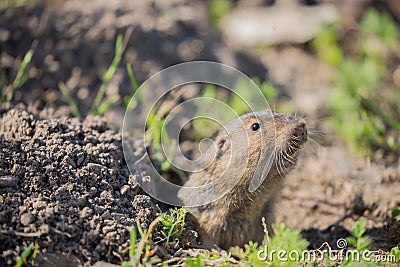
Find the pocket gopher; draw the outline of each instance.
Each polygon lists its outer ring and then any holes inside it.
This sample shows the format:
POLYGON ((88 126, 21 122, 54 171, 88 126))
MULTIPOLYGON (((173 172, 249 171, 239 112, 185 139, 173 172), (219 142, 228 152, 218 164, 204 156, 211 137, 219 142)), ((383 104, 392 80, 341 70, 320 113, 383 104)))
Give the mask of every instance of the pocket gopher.
POLYGON ((261 224, 261 218, 266 217, 268 231, 272 233, 271 225, 274 221, 273 211, 276 200, 283 185, 284 176, 295 167, 298 152, 307 139, 307 131, 304 119, 289 115, 285 115, 269 111, 263 111, 246 114, 228 123, 218 132, 213 146, 209 148, 202 158, 204 168, 192 174, 184 185, 186 187, 200 187, 211 183, 214 185, 205 190, 198 189, 198 194, 187 194, 182 188, 178 195, 183 203, 188 206, 189 218, 196 226, 205 247, 217 246, 226 249, 232 246, 242 246, 252 240, 260 244, 264 237, 261 224), (215 201, 196 207, 196 203, 210 199, 215 201))

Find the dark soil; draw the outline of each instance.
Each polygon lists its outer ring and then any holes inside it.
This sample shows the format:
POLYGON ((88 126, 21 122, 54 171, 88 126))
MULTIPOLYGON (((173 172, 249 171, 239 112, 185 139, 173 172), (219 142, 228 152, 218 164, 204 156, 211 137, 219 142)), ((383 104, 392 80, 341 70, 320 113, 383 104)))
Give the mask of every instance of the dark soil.
MULTIPOLYGON (((276 220, 302 232, 312 248, 316 248, 326 241, 335 248, 337 239, 348 236, 351 228, 361 215, 367 218, 367 233, 372 239, 373 248, 387 250, 400 244, 400 220, 389 218, 392 210, 400 205, 400 162, 398 158, 375 151, 374 160, 354 156, 349 150, 332 132, 325 120, 329 113, 325 105, 335 71, 321 62, 301 46, 284 45, 252 51, 232 46, 209 24, 205 1, 182 0, 164 1, 113 1, 109 3, 101 0, 63 2, 50 0, 35 7, 0 9, 0 67, 9 82, 14 77, 22 55, 38 40, 27 83, 16 94, 12 104, 0 109, 0 265, 12 265, 31 242, 38 242, 41 258, 37 261, 62 262, 68 266, 73 264, 89 266, 100 260, 118 264, 128 259, 129 229, 138 221, 146 229, 158 212, 156 202, 142 192, 127 168, 122 151, 120 129, 124 113, 123 98, 130 95, 131 89, 124 67, 126 63, 131 63, 139 84, 157 71, 177 63, 193 60, 211 60, 221 62, 237 68, 249 76, 273 82, 280 90, 280 104, 306 115, 311 129, 324 133, 324 137, 305 147, 297 169, 289 175, 276 211, 276 220), (60 80, 66 83, 85 117, 100 84, 102 75, 112 60, 116 33, 124 33, 131 24, 135 29, 121 65, 106 92, 107 97, 118 96, 121 100, 102 117, 72 118, 57 84, 60 80)), ((350 27, 355 24, 352 15, 361 13, 365 6, 359 5, 338 6, 350 27)), ((163 251, 161 257, 168 258, 183 245, 179 244, 171 250, 163 251)), ((398 1, 388 1, 391 6, 398 6, 398 1)), ((400 18, 396 10, 392 8, 394 18, 400 18)), ((320 2, 347 2, 326 0, 320 2)), ((185 233, 189 239, 196 236, 185 233)), ((187 244, 195 245, 193 240, 187 244)))
POLYGON ((0 220, 1 227, 0 238, 1 263, 10 265, 31 242, 37 241, 42 253, 60 253, 71 254, 81 262, 92 263, 101 260, 112 262, 119 262, 126 259, 130 229, 137 219, 146 230, 158 211, 150 197, 139 193, 139 188, 133 177, 129 175, 123 156, 121 144, 121 135, 109 129, 102 118, 88 117, 83 121, 63 115, 56 118, 48 117, 55 110, 46 110, 39 112, 21 105, 15 108, 1 111, 0 124, 0 220))

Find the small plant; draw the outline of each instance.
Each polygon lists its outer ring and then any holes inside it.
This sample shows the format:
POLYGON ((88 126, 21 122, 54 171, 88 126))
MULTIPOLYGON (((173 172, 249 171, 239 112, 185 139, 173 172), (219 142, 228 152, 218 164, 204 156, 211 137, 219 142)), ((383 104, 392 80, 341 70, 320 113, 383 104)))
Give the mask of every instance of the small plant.
POLYGON ((370 241, 368 236, 364 236, 364 235, 366 231, 365 225, 366 227, 366 222, 365 218, 362 217, 355 223, 351 230, 353 237, 350 237, 346 238, 347 242, 355 247, 355 249, 361 252, 365 250, 370 248, 370 241))
POLYGON ((31 266, 35 266, 36 257, 38 252, 38 244, 31 243, 24 251, 21 255, 21 256, 17 262, 14 266, 14 267, 31 266), (28 258, 32 255, 30 263, 28 263, 28 258))
POLYGON ((25 0, 1 0, 0 3, 0 8, 7 8, 16 7, 20 7, 24 6, 37 4, 39 2, 36 0, 31 1, 25 0))
POLYGON ((220 253, 219 251, 215 250, 210 251, 208 250, 203 250, 199 255, 194 258, 189 257, 184 260, 185 264, 189 267, 215 266, 237 266, 237 264, 233 264, 236 260, 233 259, 231 253, 225 254, 227 253, 220 253))
POLYGON ((185 224, 185 219, 187 211, 185 208, 176 208, 174 209, 170 209, 169 214, 167 213, 161 213, 160 215, 161 217, 161 221, 159 225, 159 230, 161 234, 165 239, 167 243, 168 243, 174 240, 180 236, 184 228, 185 224))
POLYGON ((342 26, 339 22, 333 24, 323 28, 320 32, 311 43, 312 48, 320 59, 326 63, 330 65, 335 67, 339 65, 342 61, 344 56, 342 49, 339 44, 339 33, 342 26))
POLYGON ((115 47, 115 55, 110 65, 105 73, 102 78, 102 83, 95 98, 90 111, 90 115, 101 115, 111 107, 118 99, 113 98, 103 104, 101 103, 103 102, 106 89, 114 75, 122 59, 122 56, 126 48, 131 35, 134 28, 128 28, 128 29, 124 37, 121 34, 117 36, 115 47))
MULTIPOLYGON (((308 242, 303 238, 298 230, 292 230, 288 228, 283 224, 279 224, 274 227, 275 234, 270 240, 266 242, 269 248, 277 251, 281 250, 290 251, 296 251, 300 256, 302 252, 308 248, 308 242)), ((293 261, 289 257, 287 262, 280 262, 275 257, 272 262, 273 262, 275 266, 299 266, 303 264, 299 262, 293 261)))
MULTIPOLYGON (((130 102, 136 92, 138 91, 139 87, 133 71, 131 64, 127 64, 126 67, 127 72, 132 88, 132 92, 130 96, 129 97, 125 97, 124 102, 124 106, 126 110, 131 109, 132 109, 136 106, 133 104, 129 105, 130 102)), ((141 101, 144 103, 146 103, 145 102, 144 98, 140 96, 141 101)), ((146 105, 148 105, 147 102, 146 105)))
POLYGON ((382 43, 390 48, 394 48, 398 40, 399 34, 399 30, 395 22, 390 16, 380 13, 375 9, 370 8, 366 12, 360 24, 361 35, 366 38, 371 38, 369 37, 375 38, 377 37, 381 40, 376 40, 382 43))
MULTIPOLYGON (((107 70, 104 74, 102 78, 102 82, 100 87, 92 104, 91 108, 89 112, 90 115, 102 115, 114 105, 119 99, 117 96, 112 97, 112 98, 105 102, 104 102, 106 90, 111 80, 114 76, 116 71, 119 66, 122 59, 122 56, 126 48, 133 31, 133 27, 129 27, 124 36, 123 37, 120 33, 117 37, 115 45, 115 54, 113 59, 110 65, 107 70)), ((62 93, 66 99, 71 108, 72 113, 77 117, 81 116, 76 103, 73 99, 68 89, 64 83, 60 81, 59 88, 62 93)))
POLYGON ((232 8, 232 1, 230 0, 209 0, 209 17, 211 22, 213 26, 218 27, 219 27, 222 18, 226 16, 232 8))
POLYGON ((60 90, 66 99, 70 107, 72 114, 76 117, 81 117, 81 115, 78 107, 76 103, 73 99, 69 92, 69 90, 66 86, 65 83, 61 82, 58 85, 60 90))
POLYGON ((240 259, 240 261, 249 266, 264 266, 268 265, 277 266, 302 266, 303 263, 299 261, 294 261, 288 256, 289 252, 293 253, 295 250, 298 255, 302 255, 302 252, 307 249, 308 243, 305 239, 302 238, 300 232, 296 230, 290 230, 283 224, 274 225, 275 235, 271 238, 268 237, 267 232, 264 239, 265 245, 260 247, 257 243, 249 242, 249 244, 245 245, 244 250, 236 247, 236 248, 231 249, 232 254, 240 259), (278 258, 276 253, 270 253, 273 251, 277 252, 281 250, 287 252, 286 261, 282 261, 278 258))
POLYGON ((400 261, 400 251, 399 247, 395 247, 391 249, 391 254, 395 256, 395 259, 398 264, 400 261))
POLYGON ((345 266, 383 266, 377 262, 373 262, 373 255, 370 253, 364 255, 363 252, 371 247, 369 237, 364 235, 366 231, 366 220, 362 217, 355 223, 351 230, 353 237, 346 238, 347 242, 353 246, 355 250, 357 250, 362 257, 356 258, 352 258, 355 257, 353 253, 348 254, 348 257, 342 262, 340 266, 344 267, 345 266), (365 255, 369 255, 368 259, 365 258, 365 255))
POLYGON ((139 223, 137 223, 137 227, 139 232, 141 236, 141 241, 137 244, 136 245, 137 239, 137 232, 135 228, 136 227, 132 227, 130 234, 130 238, 129 255, 130 260, 129 263, 125 263, 121 266, 124 267, 137 266, 141 264, 141 258, 143 250, 146 245, 145 242, 146 242, 145 238, 146 232, 143 231, 139 223))
POLYGON ((160 232, 165 238, 167 243, 177 238, 182 233, 184 226, 184 221, 187 209, 181 208, 179 209, 171 209, 169 214, 161 213, 150 225, 147 231, 143 230, 138 221, 135 229, 133 226, 130 233, 129 262, 123 263, 121 267, 153 266, 161 263, 161 259, 154 257, 154 253, 157 249, 157 245, 154 244, 152 240, 152 233, 156 230, 160 232), (137 239, 137 231, 140 236, 139 242, 137 239))
POLYGON ((321 33, 313 42, 313 47, 319 57, 338 71, 338 75, 332 86, 331 92, 328 101, 328 106, 332 113, 331 122, 336 132, 345 139, 353 151, 369 155, 374 148, 383 148, 389 151, 397 151, 399 147, 395 140, 400 135, 400 113, 395 100, 400 97, 399 93, 394 90, 390 80, 390 71, 387 62, 394 53, 400 34, 395 22, 388 16, 380 13, 373 9, 368 9, 359 25, 359 31, 356 52, 345 55, 339 44, 342 29, 339 23, 324 29, 321 33))
POLYGON ((204 259, 203 261, 202 255, 201 257, 200 255, 193 259, 191 258, 186 258, 184 262, 187 267, 201 267, 205 266, 204 259))
POLYGON ((168 101, 161 104, 160 110, 155 111, 155 109, 151 110, 146 122, 145 141, 151 148, 153 157, 151 158, 160 166, 160 170, 162 174, 168 173, 171 170, 175 172, 180 178, 184 179, 184 173, 180 170, 172 165, 168 159, 172 158, 174 154, 176 145, 176 140, 171 140, 168 135, 167 131, 163 131, 165 124, 167 120, 165 115, 169 112, 170 108, 168 101), (166 154, 165 156, 164 151, 166 154))
POLYGON ((392 212, 391 215, 393 218, 394 218, 398 216, 400 216, 400 207, 395 208, 392 212))
POLYGON ((7 85, 6 84, 6 78, 4 72, 2 72, 0 79, 0 103, 3 104, 8 103, 13 99, 15 92, 19 89, 25 84, 28 79, 28 76, 26 72, 29 65, 32 59, 35 49, 37 45, 37 41, 35 41, 32 45, 31 49, 29 49, 26 53, 23 58, 19 69, 14 80, 11 84, 7 85))
POLYGON ((149 260, 151 253, 150 253, 152 246, 151 238, 151 234, 157 225, 161 221, 161 217, 157 217, 150 225, 148 231, 143 230, 137 221, 137 229, 133 226, 130 235, 130 239, 129 254, 130 262, 123 263, 121 267, 129 267, 148 266, 152 266, 160 262, 160 259, 155 259, 149 260), (137 242, 137 231, 141 238, 139 242, 137 242))
POLYGON ((244 249, 237 247, 231 248, 230 251, 234 257, 239 259, 240 261, 246 265, 258 267, 266 266, 266 262, 261 259, 258 258, 258 252, 264 248, 260 247, 259 247, 257 243, 250 242, 244 246, 244 249))

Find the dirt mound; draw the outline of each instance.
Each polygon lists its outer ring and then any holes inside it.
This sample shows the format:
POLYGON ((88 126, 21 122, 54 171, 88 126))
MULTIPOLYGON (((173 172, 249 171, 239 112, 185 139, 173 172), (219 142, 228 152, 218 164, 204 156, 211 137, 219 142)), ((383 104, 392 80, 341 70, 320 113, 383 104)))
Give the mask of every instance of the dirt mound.
POLYGON ((155 218, 157 210, 149 197, 141 194, 133 176, 130 176, 124 160, 121 142, 121 135, 108 128, 102 119, 90 116, 83 121, 63 115, 56 118, 50 118, 46 115, 57 114, 54 110, 44 110, 37 115, 21 107, 0 111, 0 223, 1 227, 0 238, 0 265, 11 264, 31 242, 37 241, 42 252, 60 252, 74 256, 86 265, 101 260, 120 263, 122 259, 126 259, 130 228, 138 219, 144 228, 155 218))

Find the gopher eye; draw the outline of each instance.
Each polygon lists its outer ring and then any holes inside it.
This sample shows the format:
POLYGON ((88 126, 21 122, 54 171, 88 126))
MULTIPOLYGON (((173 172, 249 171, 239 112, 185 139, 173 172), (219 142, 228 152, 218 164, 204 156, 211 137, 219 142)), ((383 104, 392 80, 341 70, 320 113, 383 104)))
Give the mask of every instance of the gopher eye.
POLYGON ((251 125, 252 132, 253 131, 257 131, 260 127, 259 123, 255 123, 251 125))

